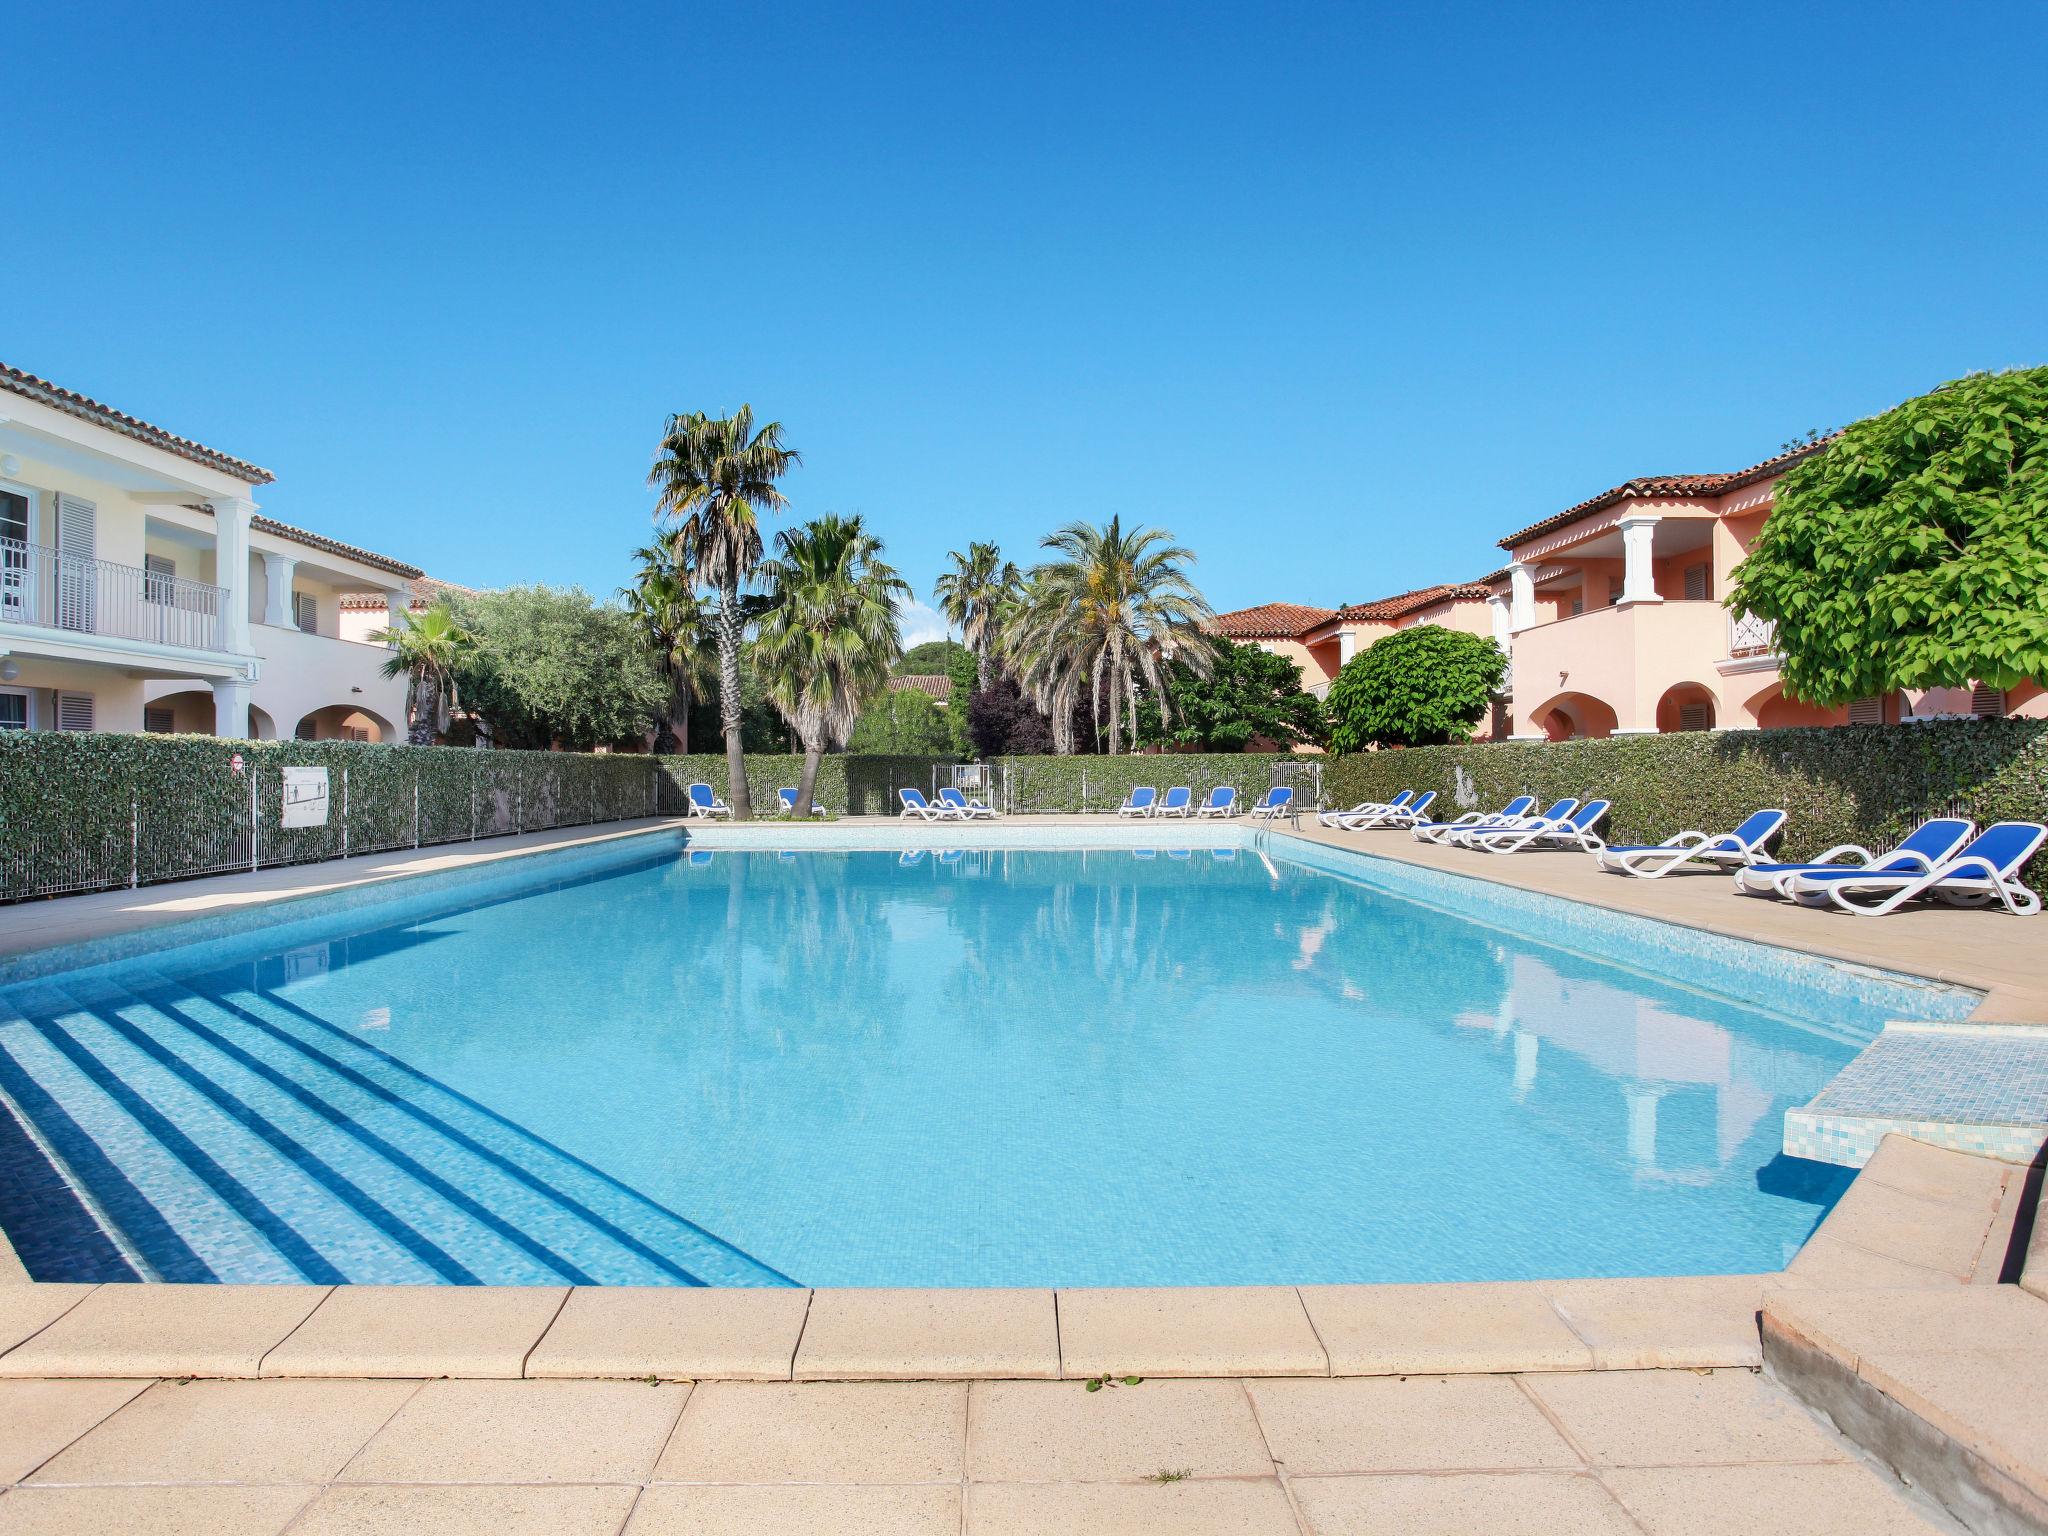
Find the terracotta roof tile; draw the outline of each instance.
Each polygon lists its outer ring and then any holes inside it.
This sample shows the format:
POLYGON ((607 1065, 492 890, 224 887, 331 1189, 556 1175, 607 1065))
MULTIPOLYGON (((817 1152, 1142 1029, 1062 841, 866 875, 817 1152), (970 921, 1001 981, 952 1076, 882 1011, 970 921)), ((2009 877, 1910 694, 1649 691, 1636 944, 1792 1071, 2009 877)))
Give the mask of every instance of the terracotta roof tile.
POLYGON ((1493 594, 1493 587, 1482 581, 1433 585, 1362 604, 1348 605, 1339 611, 1340 617, 1373 620, 1391 620, 1444 601, 1463 599, 1483 600, 1493 594))
POLYGON ((1517 544, 1565 526, 1579 518, 1627 500, 1660 497, 1717 496, 1778 473, 1824 449, 1839 433, 1782 452, 1748 468, 1730 473, 1660 475, 1635 478, 1541 520, 1500 540, 1499 547, 1510 550, 1517 544))
POLYGON ((0 362, 0 387, 75 417, 216 470, 253 485, 272 482, 275 477, 270 471, 184 438, 25 371, 0 362))
POLYGON ((951 678, 943 674, 906 674, 889 678, 887 685, 889 691, 915 690, 926 694, 939 702, 949 701, 952 688, 951 678))
MULTIPOLYGON (((472 595, 477 589, 462 586, 422 575, 410 579, 406 584, 410 593, 408 607, 414 610, 425 609, 441 596, 449 593, 472 595)), ((344 594, 339 600, 339 606, 345 609, 382 610, 387 603, 383 592, 359 592, 344 594)))
POLYGON ((1212 631, 1232 639, 1291 639, 1335 616, 1335 610, 1289 603, 1267 603, 1258 606, 1217 615, 1207 625, 1212 631))

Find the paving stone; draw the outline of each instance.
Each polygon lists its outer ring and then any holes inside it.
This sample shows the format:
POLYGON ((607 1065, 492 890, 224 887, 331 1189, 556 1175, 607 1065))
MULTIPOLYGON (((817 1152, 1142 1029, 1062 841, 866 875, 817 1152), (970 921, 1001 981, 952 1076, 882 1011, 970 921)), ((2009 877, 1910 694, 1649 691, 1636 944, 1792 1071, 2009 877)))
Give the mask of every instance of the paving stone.
POLYGON ((9 1491, 0 1502, 0 1527, 11 1536, 116 1536, 278 1536, 314 1494, 312 1487, 165 1486, 161 1487, 27 1487, 9 1491))
POLYGON ((441 1380, 426 1383, 348 1466, 342 1477, 349 1482, 637 1482, 649 1476, 690 1394, 688 1385, 608 1381, 441 1380))
POLYGON ((857 1485, 769 1486, 666 1486, 649 1487, 636 1507, 624 1536, 759 1536, 806 1533, 835 1536, 956 1536, 961 1528, 961 1490, 956 1486, 861 1486, 857 1485))
POLYGON ((1148 1376, 1236 1377, 1262 1375, 1327 1375, 1329 1362, 1297 1292, 1291 1287, 1064 1289, 1058 1295, 1058 1325, 1063 1374, 1070 1378, 1126 1373, 1148 1376))
POLYGON ((985 1382, 973 1384, 968 1437, 969 1476, 978 1482, 1139 1480, 1162 1470, 1186 1470, 1197 1476, 1270 1476, 1274 1468, 1242 1385, 1235 1381, 1147 1380, 1136 1386, 1112 1386, 1090 1393, 1081 1382, 985 1382))
POLYGON ((1051 1290, 977 1289, 925 1290, 821 1290, 814 1294, 793 1367, 798 1380, 1057 1378, 1061 1370, 1059 1329, 1051 1290))
POLYGON ((256 1376, 262 1357, 301 1324, 329 1292, 327 1287, 141 1283, 101 1285, 35 1336, 0 1359, 0 1375, 57 1377, 256 1376))
POLYGON ((1290 1474, 1444 1470, 1577 1468, 1581 1460, 1510 1377, 1496 1376, 1263 1380, 1248 1386, 1273 1458, 1290 1474))
POLYGON ((1281 1485, 1274 1479, 1208 1481, 1191 1479, 1166 1483, 1110 1484, 1103 1483, 971 1484, 968 1493, 967 1536, 1067 1536, 1084 1531, 1093 1536, 1147 1536, 1166 1531, 1178 1536, 1295 1536, 1299 1528, 1281 1485))
POLYGON ((1547 1375, 1527 1378, 1525 1383, 1596 1463, 1604 1465, 1677 1465, 1737 1462, 1818 1462, 1844 1460, 1847 1454, 1800 1404, 1755 1373, 1741 1370, 1656 1370, 1547 1375))
POLYGON ((1650 1536, 1923 1536, 1952 1529, 1921 1512, 1897 1485, 1859 1463, 1804 1466, 1737 1466, 1619 1470, 1605 1475, 1608 1486, 1650 1536))
POLYGON ((1531 1283, 1488 1284, 1316 1286, 1300 1288, 1301 1299, 1328 1356, 1332 1375, 1415 1374, 1580 1369, 1593 1365, 1592 1349, 1570 1329, 1553 1305, 1546 1285, 1531 1283))
POLYGON ((638 1287, 577 1287, 526 1360, 527 1377, 589 1377, 754 1380, 788 1380, 810 1297, 808 1290, 780 1288, 638 1287))
POLYGON ((967 1385, 938 1383, 713 1383, 697 1387, 654 1473, 659 1481, 754 1483, 795 1482, 883 1484, 958 1480, 963 1466, 967 1385))
POLYGON ((150 1386, 147 1380, 102 1379, 98 1380, 0 1380, 0 1484, 17 1482, 150 1386))
POLYGON ((322 1494, 292 1528, 293 1536, 482 1536, 616 1536, 641 1489, 636 1486, 334 1486, 322 1494))
POLYGON ((568 1293, 565 1287, 395 1285, 337 1287, 302 1325, 262 1359, 263 1376, 382 1377, 520 1377, 527 1357, 561 1309, 568 1293))
POLYGON ((1586 1473, 1518 1473, 1303 1477, 1292 1479, 1292 1490, 1314 1536, 1499 1536, 1639 1536, 1638 1529, 1601 1484, 1586 1473))

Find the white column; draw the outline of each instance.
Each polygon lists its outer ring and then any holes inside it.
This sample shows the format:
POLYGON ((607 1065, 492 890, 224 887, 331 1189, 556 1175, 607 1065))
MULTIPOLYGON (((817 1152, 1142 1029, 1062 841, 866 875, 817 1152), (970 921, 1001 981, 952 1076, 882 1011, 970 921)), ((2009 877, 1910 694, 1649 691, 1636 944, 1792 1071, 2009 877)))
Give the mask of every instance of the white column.
POLYGON ((1535 602, 1534 573, 1528 565, 1518 561, 1510 564, 1510 601, 1509 626, 1511 634, 1535 625, 1535 602))
POLYGON ((265 568, 267 589, 263 623, 275 627, 295 627, 296 619, 293 610, 292 592, 297 562, 296 557, 267 551, 262 553, 265 568))
POLYGON ((246 740, 250 735, 249 713, 252 683, 247 675, 213 680, 212 686, 215 706, 215 737, 246 740))
POLYGON ((1654 534, 1660 519, 1654 515, 1623 518, 1618 524, 1623 538, 1625 567, 1623 592, 1620 603, 1659 602, 1663 599, 1655 592, 1652 558, 1654 534))
POLYGON ((1508 600, 1497 593, 1487 599, 1491 621, 1492 637, 1504 654, 1511 650, 1511 623, 1508 600))
POLYGON ((1355 654, 1356 636, 1354 631, 1348 628, 1339 631, 1338 637, 1340 666, 1349 662, 1355 654))
MULTIPOLYGON (((245 655, 254 654, 250 628, 249 523, 257 504, 243 498, 215 498, 211 503, 215 518, 216 583, 224 590, 225 647, 229 652, 245 655)), ((242 730, 236 734, 246 734, 246 711, 244 707, 242 730)))

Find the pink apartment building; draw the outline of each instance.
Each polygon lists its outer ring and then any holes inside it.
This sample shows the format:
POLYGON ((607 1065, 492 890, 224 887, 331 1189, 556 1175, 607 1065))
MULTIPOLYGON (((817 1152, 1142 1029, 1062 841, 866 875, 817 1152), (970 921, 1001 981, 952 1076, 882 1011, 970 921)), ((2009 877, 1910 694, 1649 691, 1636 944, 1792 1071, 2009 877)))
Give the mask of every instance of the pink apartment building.
POLYGON ((1902 722, 1942 715, 2048 715, 2048 697, 2038 682, 2004 693, 1989 688, 1928 690, 1821 708, 1785 693, 1769 625, 1725 609, 1732 576, 1771 510, 1775 486, 1788 468, 1826 447, 1825 439, 1732 473, 1653 476, 1633 479, 1501 539, 1508 566, 1478 582, 1431 588, 1333 611, 1276 603, 1218 616, 1217 632, 1298 660, 1307 687, 1321 695, 1345 660, 1383 633, 1425 622, 1492 636, 1510 654, 1509 696, 1481 734, 1542 741, 1690 730, 1902 722))

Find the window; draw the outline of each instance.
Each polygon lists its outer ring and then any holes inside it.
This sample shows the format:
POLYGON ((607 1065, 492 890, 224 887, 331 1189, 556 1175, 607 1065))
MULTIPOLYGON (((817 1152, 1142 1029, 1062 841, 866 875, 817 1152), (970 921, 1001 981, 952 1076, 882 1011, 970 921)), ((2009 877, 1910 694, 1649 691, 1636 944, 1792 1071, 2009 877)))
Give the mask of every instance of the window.
POLYGON ((368 742, 370 737, 365 727, 348 726, 343 729, 343 739, 356 742, 368 742))
POLYGON ((29 697, 25 691, 13 690, 0 690, 0 731, 25 731, 30 728, 29 697))
POLYGON ((94 698, 91 694, 61 693, 57 696, 57 730, 69 732, 91 732, 95 729, 94 718, 94 698))
POLYGON ((1705 702, 1681 704, 1678 709, 1679 729, 1683 731, 1704 731, 1712 729, 1712 707, 1705 702))
POLYGON ((1582 587, 1572 598, 1569 605, 1569 616, 1581 616, 1585 610, 1584 591, 1582 587))
POLYGON ((33 580, 29 545, 32 525, 32 507, 27 493, 0 489, 0 542, 0 581, 0 618, 26 622, 32 618, 33 580))
POLYGON ((174 602, 176 564, 172 557, 154 554, 145 554, 144 600, 153 604, 168 605, 174 602))
POLYGON ((1848 707, 1848 723, 1854 725, 1882 724, 1884 715, 1883 697, 1873 696, 1851 701, 1848 707))
POLYGON ((144 732, 156 734, 175 734, 175 712, 170 706, 149 705, 144 708, 144 732))
POLYGON ((1688 601, 1706 601, 1711 599, 1712 569, 1708 562, 1686 567, 1683 573, 1683 598, 1688 601))
POLYGON ((317 633, 317 601, 314 595, 309 593, 293 592, 294 623, 300 631, 310 634, 317 633))
POLYGON ((1978 684, 1972 691, 1971 712, 1981 718, 2003 718, 2006 712, 2006 702, 2004 691, 1978 684))

